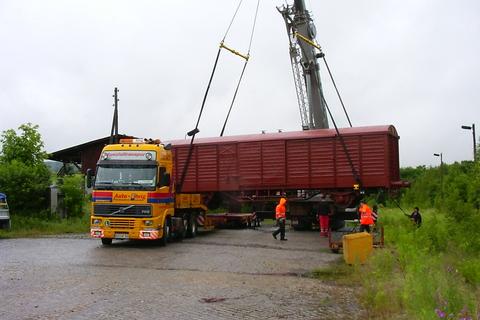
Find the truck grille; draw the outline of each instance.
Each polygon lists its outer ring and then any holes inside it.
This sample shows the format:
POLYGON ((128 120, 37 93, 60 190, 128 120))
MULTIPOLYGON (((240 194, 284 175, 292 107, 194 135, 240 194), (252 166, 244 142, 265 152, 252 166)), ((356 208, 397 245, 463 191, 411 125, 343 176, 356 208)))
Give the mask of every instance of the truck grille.
POLYGON ((124 204, 120 205, 106 204, 95 204, 93 209, 94 215, 99 216, 110 216, 115 217, 119 216, 140 217, 152 217, 152 210, 151 206, 147 205, 128 205, 124 204))
POLYGON ((120 219, 116 219, 114 220, 110 220, 109 222, 109 226, 110 228, 119 229, 133 229, 135 225, 135 220, 120 219))

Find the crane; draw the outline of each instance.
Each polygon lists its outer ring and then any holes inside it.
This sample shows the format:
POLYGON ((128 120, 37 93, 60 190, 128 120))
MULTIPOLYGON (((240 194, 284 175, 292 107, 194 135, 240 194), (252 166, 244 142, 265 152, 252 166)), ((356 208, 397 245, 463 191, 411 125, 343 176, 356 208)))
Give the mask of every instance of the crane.
POLYGON ((294 0, 294 4, 278 7, 276 8, 281 14, 285 22, 290 45, 290 57, 299 107, 301 116, 302 130, 329 128, 327 113, 320 77, 318 59, 324 56, 319 46, 315 43, 316 29, 310 14, 305 6, 304 0, 294 0))

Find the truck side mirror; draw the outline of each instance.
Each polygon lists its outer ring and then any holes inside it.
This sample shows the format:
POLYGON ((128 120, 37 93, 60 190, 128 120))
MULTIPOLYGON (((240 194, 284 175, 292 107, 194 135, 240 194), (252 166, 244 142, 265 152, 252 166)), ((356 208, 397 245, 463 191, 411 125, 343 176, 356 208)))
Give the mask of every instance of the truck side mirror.
POLYGON ((87 188, 91 188, 92 186, 92 178, 93 174, 92 169, 88 168, 90 169, 87 169, 86 173, 87 179, 87 188))
POLYGON ((170 184, 170 174, 168 173, 164 173, 161 178, 160 183, 160 187, 167 186, 171 185, 170 184))

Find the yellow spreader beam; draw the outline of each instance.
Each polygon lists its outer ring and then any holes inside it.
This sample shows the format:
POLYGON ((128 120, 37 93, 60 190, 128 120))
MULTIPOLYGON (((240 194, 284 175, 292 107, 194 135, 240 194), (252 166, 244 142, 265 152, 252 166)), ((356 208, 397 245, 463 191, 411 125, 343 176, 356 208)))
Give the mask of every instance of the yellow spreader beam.
POLYGON ((248 61, 249 57, 248 53, 247 55, 242 54, 239 52, 226 46, 223 41, 220 44, 220 48, 223 48, 229 51, 234 54, 239 56, 248 61))

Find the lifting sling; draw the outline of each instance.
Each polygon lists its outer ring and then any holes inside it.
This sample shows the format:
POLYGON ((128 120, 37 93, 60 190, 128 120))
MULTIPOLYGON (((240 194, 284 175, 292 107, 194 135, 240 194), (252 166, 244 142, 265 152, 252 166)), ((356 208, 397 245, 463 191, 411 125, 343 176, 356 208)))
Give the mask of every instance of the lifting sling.
POLYGON ((191 138, 188 154, 181 176, 180 180, 176 187, 178 193, 180 193, 182 189, 188 167, 190 163, 193 152, 193 146, 195 135, 200 132, 198 127, 205 105, 205 104, 216 69, 222 48, 246 60, 245 62, 230 106, 220 136, 223 136, 224 131, 232 108, 242 79, 250 56, 250 51, 254 33, 260 0, 257 0, 257 3, 254 20, 250 38, 249 46, 247 54, 245 55, 225 45, 225 40, 241 5, 244 0, 240 0, 238 5, 221 42, 218 49, 215 61, 210 77, 197 120, 195 128, 187 133, 191 138))

